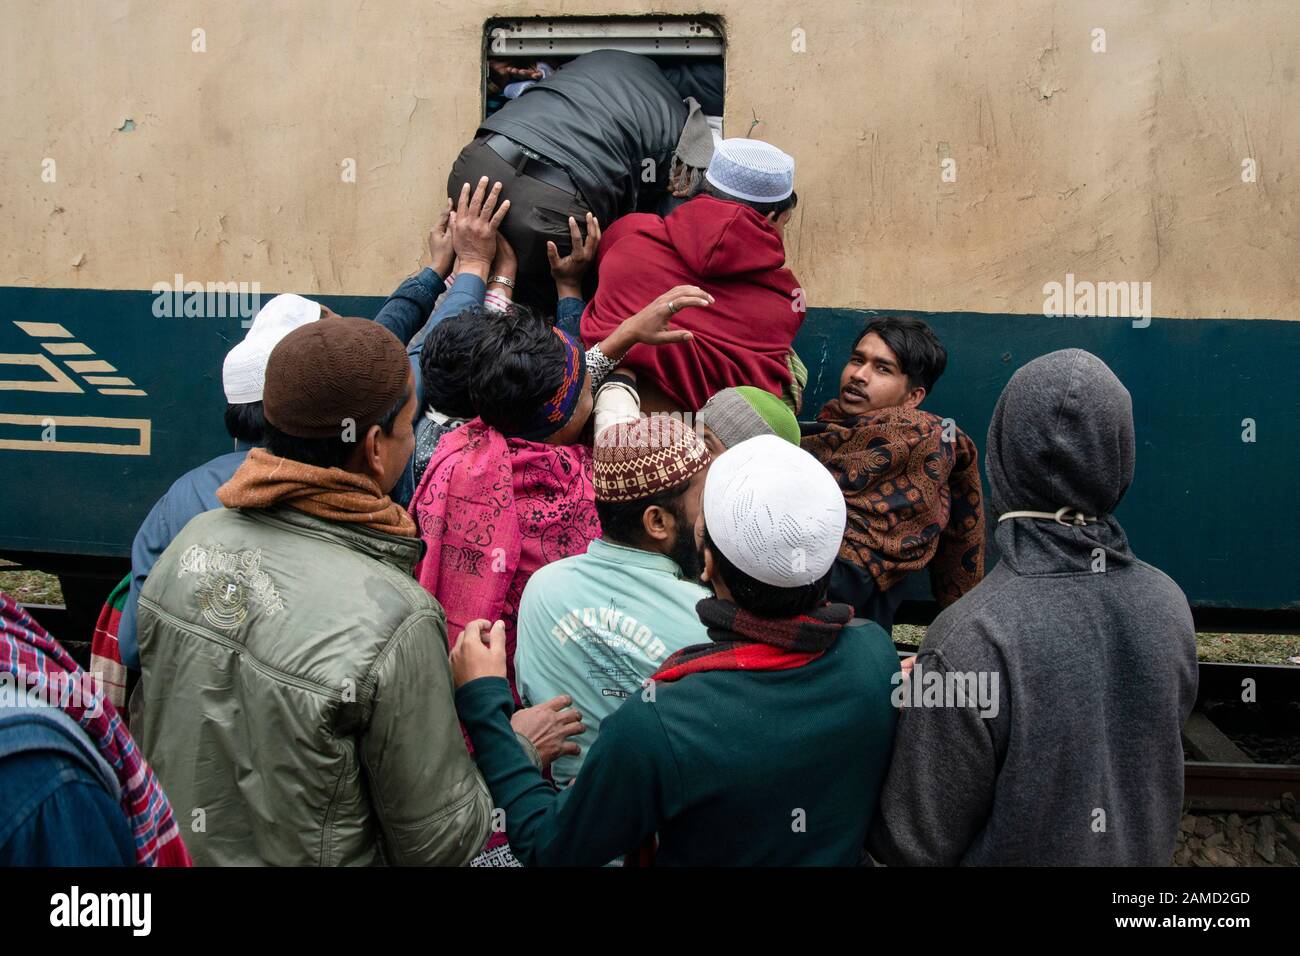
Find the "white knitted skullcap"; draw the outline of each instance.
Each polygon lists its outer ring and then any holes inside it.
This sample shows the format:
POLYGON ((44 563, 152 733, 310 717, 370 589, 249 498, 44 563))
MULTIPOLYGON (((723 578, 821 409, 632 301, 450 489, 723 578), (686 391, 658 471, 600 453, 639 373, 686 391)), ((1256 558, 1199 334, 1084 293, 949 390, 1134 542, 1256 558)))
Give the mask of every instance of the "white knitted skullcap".
POLYGON ((744 138, 731 138, 718 141, 705 173, 706 180, 720 190, 732 196, 750 202, 775 202, 786 199, 792 194, 794 185, 794 159, 770 143, 744 138))
POLYGON ((321 314, 320 304, 295 294, 281 294, 270 299, 256 315, 245 338, 228 352, 223 364, 222 379, 227 402, 232 405, 262 401, 266 367, 271 352, 284 337, 299 327, 319 319, 321 314))
POLYGON ((731 447, 712 462, 705 484, 702 507, 709 538, 736 568, 763 583, 778 587, 796 587, 816 582, 829 571, 841 547, 846 521, 846 501, 835 479, 821 463, 808 452, 775 435, 759 435, 731 447))

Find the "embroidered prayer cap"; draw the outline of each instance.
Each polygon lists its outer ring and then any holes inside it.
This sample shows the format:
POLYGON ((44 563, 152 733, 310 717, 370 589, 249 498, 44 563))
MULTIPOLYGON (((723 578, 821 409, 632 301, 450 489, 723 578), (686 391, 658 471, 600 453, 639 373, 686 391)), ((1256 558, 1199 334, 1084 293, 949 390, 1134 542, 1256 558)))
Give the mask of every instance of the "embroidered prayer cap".
POLYGON ((272 352, 267 365, 263 404, 264 416, 272 426, 292 436, 307 438, 336 437, 354 429, 358 441, 369 427, 383 419, 406 393, 411 370, 404 347, 389 330, 370 320, 341 317, 302 326, 286 335, 272 352))
POLYGON ((775 435, 762 435, 744 441, 717 457, 710 468, 703 494, 702 510, 709 537, 736 568, 763 583, 782 588, 798 587, 818 581, 829 571, 841 547, 846 521, 846 502, 834 478, 815 457, 775 435))
POLYGON ((717 145, 705 173, 706 180, 718 189, 732 196, 750 202, 768 203, 784 200, 792 194, 794 183, 794 159, 771 144, 747 138, 722 139, 717 145))
POLYGON ((640 500, 684 484, 709 465, 711 456, 707 448, 694 430, 673 415, 656 414, 633 421, 612 425, 602 430, 597 437, 593 457, 593 483, 597 501, 626 502, 640 500))
POLYGON ((795 416, 781 399, 762 389, 749 386, 740 386, 721 390, 713 395, 698 413, 697 422, 708 426, 725 448, 730 448, 750 438, 765 434, 773 434, 795 445, 800 443, 800 430, 795 416))
POLYGON ((269 300, 257 313, 244 339, 228 352, 223 363, 222 377, 227 403, 242 404, 262 401, 267 363, 272 350, 290 332, 321 317, 321 305, 296 294, 280 294, 269 300))

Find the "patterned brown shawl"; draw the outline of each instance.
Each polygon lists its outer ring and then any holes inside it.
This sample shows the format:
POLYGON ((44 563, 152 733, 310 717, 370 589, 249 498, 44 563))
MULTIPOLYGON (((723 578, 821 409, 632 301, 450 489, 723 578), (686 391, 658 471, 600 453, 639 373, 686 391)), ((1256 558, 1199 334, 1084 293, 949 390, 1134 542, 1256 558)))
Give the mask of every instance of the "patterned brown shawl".
POLYGON ((939 417, 919 409, 894 407, 859 416, 846 416, 837 399, 828 403, 819 414, 820 430, 803 438, 802 445, 832 472, 844 493, 848 507, 848 521, 840 557, 868 570, 883 592, 911 572, 929 566, 933 594, 941 606, 949 606, 983 578, 986 543, 977 450, 971 439, 953 424, 947 430, 939 417))

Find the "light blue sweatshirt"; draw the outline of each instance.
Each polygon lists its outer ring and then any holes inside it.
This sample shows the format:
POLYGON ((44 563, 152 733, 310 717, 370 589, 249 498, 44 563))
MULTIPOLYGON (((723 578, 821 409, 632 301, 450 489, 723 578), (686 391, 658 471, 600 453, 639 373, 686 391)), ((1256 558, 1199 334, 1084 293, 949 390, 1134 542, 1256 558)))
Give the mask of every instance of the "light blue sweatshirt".
POLYGON ((518 615, 515 663, 517 686, 527 705, 538 704, 567 693, 583 716, 586 732, 575 738, 581 754, 556 758, 551 768, 554 781, 562 787, 575 777, 598 734, 602 720, 619 708, 629 695, 643 692, 643 685, 675 650, 708 641, 707 631, 695 612, 696 603, 711 595, 704 587, 682 578, 679 566, 667 556, 598 539, 591 542, 586 552, 544 566, 532 575, 523 593, 518 615))

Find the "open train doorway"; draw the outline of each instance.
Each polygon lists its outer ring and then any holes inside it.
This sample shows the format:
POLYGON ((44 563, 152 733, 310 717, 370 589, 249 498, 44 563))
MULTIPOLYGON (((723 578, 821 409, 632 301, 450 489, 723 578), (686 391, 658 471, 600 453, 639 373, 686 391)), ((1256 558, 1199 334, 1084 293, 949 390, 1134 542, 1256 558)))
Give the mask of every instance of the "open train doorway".
POLYGON ((716 132, 721 136, 725 88, 725 36, 720 20, 706 16, 630 16, 595 18, 570 17, 492 19, 485 23, 483 45, 483 116, 485 120, 538 79, 506 71, 536 70, 546 77, 577 56, 607 48, 642 55, 654 60, 683 95, 695 96, 716 132))
MULTIPOLYGON (((472 141, 462 149, 448 176, 448 197, 455 202, 478 182, 502 183, 500 195, 513 209, 501 227, 509 274, 503 286, 519 290, 513 301, 548 312, 558 308, 559 292, 551 271, 570 253, 631 212, 666 216, 702 190, 706 170, 722 132, 725 91, 725 43, 720 23, 706 17, 644 17, 499 19, 485 21, 481 47, 482 119, 472 141)), ((582 272, 581 298, 589 301, 596 290, 594 269, 582 272)))

